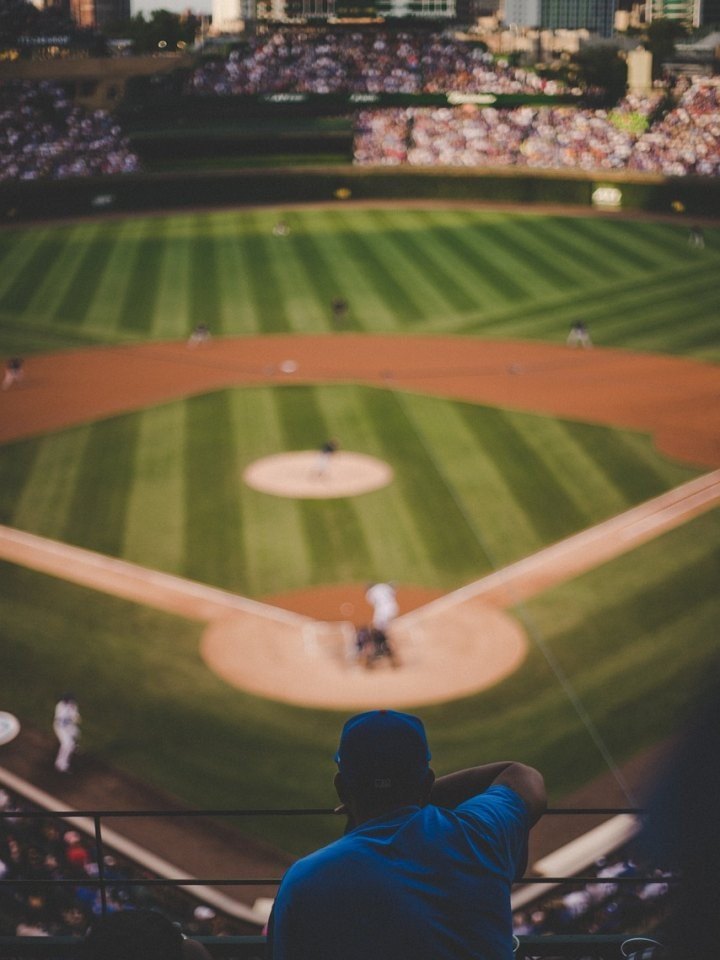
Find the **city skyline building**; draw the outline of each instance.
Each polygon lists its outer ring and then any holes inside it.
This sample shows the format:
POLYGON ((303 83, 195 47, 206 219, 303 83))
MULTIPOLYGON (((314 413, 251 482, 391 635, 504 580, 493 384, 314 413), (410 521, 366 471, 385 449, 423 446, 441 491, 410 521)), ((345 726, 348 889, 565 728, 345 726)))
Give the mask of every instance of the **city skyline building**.
POLYGON ((130 0, 70 0, 70 14, 77 25, 86 28, 102 28, 117 21, 130 19, 131 13, 130 0))
POLYGON ((506 25, 511 27, 534 28, 545 30, 586 30, 604 37, 609 37, 613 34, 616 5, 616 0, 506 0, 502 17, 506 25))

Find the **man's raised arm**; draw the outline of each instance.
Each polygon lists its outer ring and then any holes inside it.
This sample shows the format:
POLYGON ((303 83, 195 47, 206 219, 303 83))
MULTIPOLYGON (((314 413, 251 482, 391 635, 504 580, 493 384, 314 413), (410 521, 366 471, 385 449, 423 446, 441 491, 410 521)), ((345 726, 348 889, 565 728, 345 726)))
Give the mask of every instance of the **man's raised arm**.
POLYGON ((543 777, 536 769, 522 763, 510 761, 502 761, 466 769, 438 778, 433 785, 430 794, 430 801, 433 805, 452 809, 472 797, 482 793, 491 786, 504 785, 515 791, 523 800, 527 809, 531 826, 535 824, 545 811, 547 802, 543 777))

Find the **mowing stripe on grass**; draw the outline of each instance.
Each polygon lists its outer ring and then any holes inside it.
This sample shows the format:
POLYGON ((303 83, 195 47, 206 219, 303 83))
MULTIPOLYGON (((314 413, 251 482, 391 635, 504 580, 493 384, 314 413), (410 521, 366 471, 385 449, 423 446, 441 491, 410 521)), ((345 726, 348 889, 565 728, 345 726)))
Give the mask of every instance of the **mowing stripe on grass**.
POLYGON ((273 253, 277 266, 276 275, 292 332, 296 333, 309 332, 314 330, 325 332, 329 331, 328 310, 328 300, 324 301, 316 279, 324 273, 326 266, 322 261, 309 264, 298 253, 298 246, 302 245, 301 228, 297 223, 290 236, 282 237, 273 237, 273 253))
MULTIPOLYGON (((311 560, 310 577, 313 583, 335 582, 355 578, 358 568, 369 568, 370 559, 362 528, 350 502, 338 499, 321 501, 301 501, 300 508, 305 538, 311 560)), ((327 422, 324 411, 318 402, 316 388, 302 388, 284 389, 278 392, 278 411, 286 449, 315 449, 331 435, 332 425, 327 422)))
MULTIPOLYGON (((301 266, 304 276, 304 284, 312 288, 314 296, 314 307, 316 318, 310 329, 319 329, 330 330, 335 324, 329 320, 332 314, 331 303, 334 299, 343 294, 346 281, 341 272, 336 268, 337 248, 333 243, 333 256, 329 250, 324 249, 316 233, 292 232, 292 251, 301 266)), ((342 321, 342 330, 359 330, 360 326, 351 309, 342 321)))
POLYGON ((519 414, 511 414, 512 419, 525 442, 538 460, 542 462, 568 502, 582 519, 582 528, 588 527, 614 514, 622 512, 627 506, 626 498, 608 480, 597 461, 588 455, 586 448, 580 446, 572 432, 567 429, 567 422, 543 417, 535 417, 519 414))
POLYGON ((614 257, 607 247, 597 242, 593 232, 589 229, 587 239, 581 243, 567 231, 567 218, 550 217, 546 218, 534 218, 532 226, 534 235, 544 239, 546 247, 561 254, 564 262, 570 262, 574 270, 589 283, 607 282, 607 280, 624 277, 628 273, 629 265, 624 258, 614 257))
POLYGON ((436 457, 430 454, 424 441, 405 411, 403 399, 393 393, 388 394, 395 402, 391 406, 379 394, 369 393, 367 402, 369 414, 373 421, 387 460, 396 467, 396 485, 414 514, 418 537, 424 542, 425 549, 434 562, 443 582, 463 576, 469 565, 481 570, 487 567, 487 558, 464 514, 452 496, 448 496, 447 482, 438 469, 436 457))
POLYGON ((100 235, 96 231, 85 236, 81 249, 81 257, 64 290, 64 294, 55 305, 51 316, 57 321, 64 321, 79 325, 87 320, 95 295, 99 279, 107 268, 116 240, 116 235, 108 236, 106 232, 100 235))
POLYGON ((203 214, 194 219, 195 233, 190 249, 189 278, 188 286, 189 298, 189 313, 190 329, 200 324, 205 324, 210 328, 216 328, 220 311, 220 293, 218 286, 216 245, 214 238, 209 231, 211 221, 203 214))
POLYGON ((171 339, 187 337, 192 328, 189 313, 190 294, 189 290, 191 237, 190 230, 191 217, 179 217, 167 220, 167 236, 163 246, 159 268, 157 304, 153 317, 152 337, 159 339, 171 339))
MULTIPOLYGON (((414 518, 407 513, 394 481, 387 488, 352 498, 351 503, 362 532, 367 554, 353 572, 355 578, 363 581, 394 579, 401 569, 414 578, 424 575, 429 583, 434 582, 434 566, 418 544, 414 518), (392 536, 388 529, 389 518, 392 518, 392 536)), ((317 392, 317 400, 332 434, 341 438, 344 448, 383 459, 384 452, 377 436, 374 422, 368 413, 367 396, 370 388, 344 386, 340 387, 325 387, 317 392)), ((385 403, 393 402, 387 395, 380 391, 385 403)))
POLYGON ((276 241, 265 227, 265 219, 258 214, 250 213, 244 218, 247 222, 240 238, 246 267, 247 295, 255 304, 255 312, 259 319, 262 333, 289 332, 291 328, 281 293, 281 289, 276 271, 283 268, 276 261, 277 250, 271 246, 276 241))
MULTIPOLYGON (((238 493, 241 503, 245 592, 255 597, 270 593, 276 593, 305 586, 310 560, 298 500, 278 497, 252 490, 238 476, 238 493)), ((234 433, 237 439, 240 471, 257 459, 282 452, 284 448, 284 436, 277 403, 282 390, 262 389, 234 390, 230 398, 234 433)))
POLYGON ((315 239, 324 254, 326 260, 334 264, 335 275, 342 279, 341 289, 348 301, 350 322, 360 329, 370 331, 391 331, 399 328, 398 317, 392 303, 388 302, 379 291, 375 276, 369 271, 361 269, 362 263, 358 261, 355 240, 343 226, 342 216, 335 211, 322 211, 313 220, 314 224, 318 219, 327 226, 323 233, 316 233, 315 239))
POLYGON ((55 230, 47 229, 38 232, 30 254, 15 274, 13 280, 0 299, 0 309, 13 313, 22 314, 28 311, 32 302, 38 291, 38 278, 46 277, 63 250, 65 243, 55 230))
MULTIPOLYGON (((24 523, 17 519, 22 512, 18 500, 18 495, 22 495, 27 487, 34 472, 37 459, 41 448, 37 443, 20 442, 3 446, 0 450, 0 523, 10 526, 22 526, 24 523)), ((23 517, 24 522, 32 521, 36 518, 32 515, 23 517)))
POLYGON ((34 230, 25 230, 2 233, 5 246, 1 263, 0 276, 0 309, 8 311, 12 308, 4 306, 6 295, 15 285, 18 275, 27 268, 34 258, 38 247, 42 241, 44 234, 42 229, 35 228, 34 230))
POLYGON ((457 243, 454 237, 455 232, 446 232, 444 240, 452 245, 460 256, 462 245, 466 246, 476 263, 476 268, 481 281, 491 284, 502 296, 506 303, 529 303, 541 291, 556 292, 557 285, 551 276, 545 276, 541 268, 537 268, 533 260, 517 256, 514 246, 508 247, 506 242, 500 243, 498 231, 502 222, 496 219, 478 224, 471 214, 465 214, 460 217, 468 224, 456 232, 461 244, 457 243))
POLYGON ((539 242, 534 235, 534 223, 532 219, 527 220, 513 219, 494 225, 489 232, 489 236, 493 243, 507 252, 510 257, 532 267, 541 279, 550 280, 557 288, 577 287, 581 285, 581 279, 571 264, 564 268, 557 260, 553 249, 548 249, 543 242, 539 242))
POLYGON ((240 248, 237 242, 236 222, 238 216, 227 215, 211 219, 210 226, 215 237, 217 297, 217 315, 210 320, 210 331, 223 335, 255 332, 257 328, 254 321, 249 322, 244 318, 253 311, 247 308, 246 283, 240 248))
POLYGON ((135 333, 148 333, 152 330, 157 306, 164 241, 162 222, 140 221, 135 224, 137 236, 132 238, 132 245, 130 257, 130 269, 126 282, 120 317, 121 330, 135 333))
POLYGON ((257 334, 262 333, 257 301, 251 294, 250 267, 246 258, 245 233, 245 219, 236 213, 229 221, 224 254, 224 263, 221 268, 226 294, 230 290, 230 303, 225 308, 224 327, 236 334, 257 334))
MULTIPOLYGON (((13 518, 13 525, 24 530, 54 539, 62 539, 67 529, 67 515, 74 497, 80 470, 89 436, 90 428, 82 427, 45 437, 37 442, 37 452, 30 471, 21 486, 16 487, 17 504, 13 518)), ((13 445, 13 458, 23 451, 25 445, 13 445)))
POLYGON ((668 332, 667 328, 663 329, 662 348, 678 354, 686 353, 700 359, 715 361, 720 360, 720 344, 718 340, 718 324, 717 309, 718 297, 710 303, 698 304, 695 309, 684 316, 673 332, 668 332), (688 328, 684 326, 692 315, 692 326, 688 328))
POLYGON ((338 216, 345 233, 345 242, 350 254, 350 260, 356 271, 364 276, 366 285, 373 287, 386 306, 386 310, 394 316, 396 327, 403 328, 411 321, 421 318, 426 315, 426 308, 414 285, 406 285, 399 280, 399 272, 393 248, 386 249, 384 257, 376 235, 367 236, 371 222, 366 213, 358 215, 354 211, 352 217, 345 213, 338 216))
MULTIPOLYGON (((185 529, 185 505, 183 463, 183 446, 185 438, 185 403, 172 403, 138 413, 139 425, 132 481, 129 493, 123 540, 122 558, 156 569, 176 573, 181 570, 186 548, 184 539, 185 529)), ((194 550, 196 545, 190 544, 188 549, 194 550)))
POLYGON ((637 298, 635 302, 627 305, 619 315, 614 311, 612 318, 605 321, 605 330, 616 331, 617 339, 625 345, 653 349, 663 349, 667 332, 675 333, 679 328, 686 331, 694 326, 694 318, 698 316, 703 320, 710 314, 715 313, 720 285, 711 279, 709 291, 703 290, 700 284, 691 279, 667 291, 664 300, 658 300, 652 289, 646 292, 646 296, 637 298))
POLYGON ((627 441, 623 433, 609 430, 599 426, 566 422, 566 428, 575 441, 597 465, 597 469, 602 472, 623 496, 628 507, 660 494, 666 489, 666 484, 656 468, 644 459, 636 456, 633 444, 627 441))
POLYGON ((633 267, 638 270, 647 271, 657 268, 658 262, 656 258, 643 254, 635 236, 623 236, 614 228, 618 225, 601 220, 589 221, 578 218, 568 218, 565 228, 568 234, 577 244, 597 251, 597 255, 605 262, 625 263, 626 267, 633 267))
POLYGON ((242 546, 242 520, 237 492, 240 481, 240 468, 229 393, 222 391, 188 400, 186 404, 184 453, 185 495, 184 511, 186 552, 183 575, 238 592, 243 584, 244 562, 242 546))
POLYGON ((526 291, 514 283, 510 275, 498 264, 494 264, 476 244, 470 242, 471 232, 476 226, 466 225, 464 218, 456 215, 453 223, 444 219, 440 225, 435 225, 436 219, 432 212, 425 211, 418 214, 424 222, 427 230, 431 233, 433 245, 440 251, 446 251, 446 255, 453 260, 456 272, 463 277, 466 287, 472 291, 472 310, 476 311, 479 305, 505 305, 509 299, 513 301, 524 301, 527 295, 526 291))
POLYGON ((135 245, 136 227, 134 221, 128 220, 111 226, 115 229, 106 228, 105 233, 114 240, 104 271, 96 277, 96 287, 92 302, 88 309, 83 327, 85 331, 95 330, 105 330, 108 336, 117 339, 122 327, 125 305, 132 302, 132 293, 128 288, 136 257, 135 245))
POLYGON ((613 280, 617 280, 630 276, 633 280, 637 280, 637 264, 629 260, 622 251, 608 242, 606 233, 598 230, 598 220, 588 220, 582 217, 550 217, 550 221, 560 234, 564 235, 569 243, 577 248, 578 254, 586 256, 597 263, 599 270, 606 269, 613 280))
POLYGON ((637 221, 633 222, 619 221, 616 225, 618 235, 627 237, 629 243, 643 243, 660 265, 667 263, 668 259, 676 263, 684 261, 696 263, 704 260, 709 253, 689 248, 687 242, 687 234, 684 228, 680 230, 675 225, 637 221))
POLYGON ((618 255, 624 257, 629 264, 633 264, 638 270, 651 271, 666 263, 665 257, 658 258, 658 252, 656 247, 649 243, 642 243, 637 233, 632 229, 633 225, 624 220, 597 220, 596 232, 598 237, 602 238, 611 250, 615 250, 618 255))
POLYGON ((489 456, 494 457, 497 467, 516 502, 526 513, 541 543, 548 544, 583 528, 585 516, 568 500, 553 474, 529 446, 514 417, 505 411, 482 407, 482 413, 466 407, 463 412, 467 423, 489 456))
POLYGON ((88 435, 70 499, 66 519, 64 540, 112 556, 119 556, 122 549, 127 505, 135 464, 135 451, 139 427, 139 417, 129 415, 98 422, 88 428, 88 435))
POLYGON ((415 268, 420 270, 424 278, 429 278, 441 297, 440 310, 441 314, 464 312, 477 308, 477 299, 471 291, 472 285, 465 270, 458 269, 457 261, 436 244, 432 235, 422 222, 422 218, 412 214, 405 214, 403 220, 407 223, 417 222, 417 229, 413 230, 396 230, 397 219, 384 210, 380 215, 380 222, 386 224, 389 238, 401 251, 403 257, 409 257, 415 268))
POLYGON ((516 501, 494 459, 477 439, 466 420, 468 409, 481 410, 470 405, 447 401, 440 402, 420 395, 408 395, 405 407, 411 411, 418 430, 422 432, 428 447, 435 451, 448 484, 454 491, 488 558, 489 569, 531 553, 543 546, 527 514, 516 501))

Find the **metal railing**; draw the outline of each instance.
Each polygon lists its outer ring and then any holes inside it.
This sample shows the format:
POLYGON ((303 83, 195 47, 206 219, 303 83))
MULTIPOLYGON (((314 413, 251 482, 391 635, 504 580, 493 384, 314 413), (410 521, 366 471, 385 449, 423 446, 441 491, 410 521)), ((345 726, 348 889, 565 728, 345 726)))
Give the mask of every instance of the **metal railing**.
MULTIPOLYGON (((0 811, 0 820, 92 820, 97 877, 0 879, 0 894, 4 888, 79 886, 99 888, 101 913, 108 911, 108 888, 158 887, 173 888, 266 886, 277 887, 282 877, 181 878, 163 877, 120 878, 106 873, 106 845, 103 835, 103 823, 115 819, 160 818, 228 818, 306 816, 338 816, 333 808, 279 809, 194 810, 174 811, 140 810, 20 810, 0 811)), ((581 958, 585 960, 619 960, 629 955, 633 942, 638 941, 637 949, 654 942, 645 937, 629 934, 607 935, 561 935, 521 936, 515 938, 515 957, 519 960, 534 958, 581 958)), ((63 960, 77 955, 78 937, 46 937, 0 936, 0 960, 23 958, 30 960, 63 960)), ((207 937, 197 936, 197 940, 205 944, 212 957, 227 960, 266 960, 265 938, 261 936, 235 936, 207 937)), ((558 885, 577 885, 605 883, 621 886, 640 886, 658 882, 657 876, 608 877, 588 876, 530 876, 520 879, 517 884, 558 885)), ((639 808, 549 808, 545 816, 643 814, 639 808)), ((675 883, 677 878, 665 877, 664 882, 675 883)))

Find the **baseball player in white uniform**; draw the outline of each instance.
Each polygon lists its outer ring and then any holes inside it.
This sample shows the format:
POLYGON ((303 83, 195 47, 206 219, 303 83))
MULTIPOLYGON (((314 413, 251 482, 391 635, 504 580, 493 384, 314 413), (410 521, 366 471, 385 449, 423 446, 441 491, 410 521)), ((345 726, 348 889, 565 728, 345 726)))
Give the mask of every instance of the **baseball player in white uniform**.
POLYGON ((377 630, 384 631, 388 628, 390 622, 397 616, 399 609, 396 597, 396 591, 392 583, 375 583, 370 585, 366 593, 366 599, 373 608, 372 626, 377 630))
POLYGON ((73 695, 68 693, 63 695, 56 705, 54 716, 53 728, 60 745, 55 762, 55 768, 60 772, 65 773, 69 771, 71 758, 76 749, 80 734, 80 715, 77 703, 73 695))

